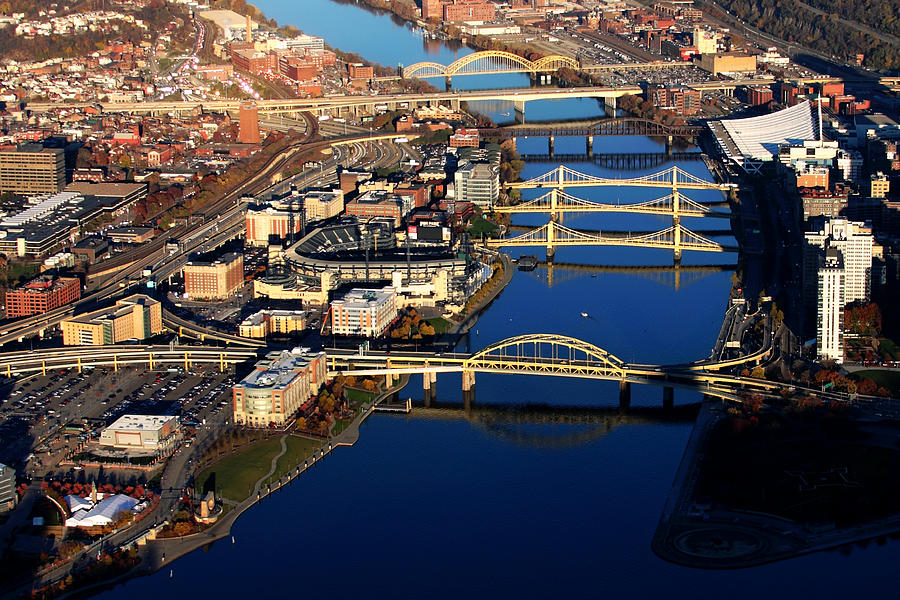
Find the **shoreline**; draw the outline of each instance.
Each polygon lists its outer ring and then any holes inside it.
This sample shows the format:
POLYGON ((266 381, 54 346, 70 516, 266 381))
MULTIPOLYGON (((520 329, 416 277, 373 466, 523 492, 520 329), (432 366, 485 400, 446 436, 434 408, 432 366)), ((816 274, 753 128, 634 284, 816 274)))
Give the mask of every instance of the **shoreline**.
MULTIPOLYGON (((254 485, 253 492, 208 529, 188 536, 147 540, 142 543, 134 542, 140 562, 132 569, 111 580, 94 583, 84 588, 74 589, 55 597, 60 599, 86 597, 99 590, 113 588, 132 579, 151 575, 196 550, 228 537, 233 525, 242 514, 266 498, 291 483, 337 448, 353 446, 360 438, 359 429, 362 424, 374 411, 376 405, 406 387, 410 376, 403 376, 396 384, 378 394, 344 431, 324 442, 303 465, 297 465, 284 481, 280 480, 274 485, 263 488, 267 479, 273 475, 278 460, 284 453, 284 440, 289 434, 282 435, 282 451, 273 457, 269 472, 261 476, 254 485)), ((42 589, 54 585, 59 579, 44 582, 42 589)), ((144 535, 151 530, 146 529, 144 535)))

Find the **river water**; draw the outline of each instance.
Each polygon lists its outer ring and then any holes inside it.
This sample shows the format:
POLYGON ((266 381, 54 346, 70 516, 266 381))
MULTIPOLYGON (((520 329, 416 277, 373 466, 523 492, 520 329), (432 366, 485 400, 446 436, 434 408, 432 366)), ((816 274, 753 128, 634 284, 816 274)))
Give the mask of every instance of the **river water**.
MULTIPOLYGON (((616 423, 550 424, 544 419, 522 419, 515 407, 531 404, 616 407, 617 386, 587 381, 478 375, 475 406, 498 409, 466 420, 458 409, 442 411, 429 418, 376 415, 367 420, 355 447, 339 449, 293 484, 242 515, 233 528, 235 543, 224 540, 180 559, 163 571, 101 594, 103 598, 191 593, 220 598, 281 596, 403 598, 688 597, 695 598, 824 597, 867 596, 867 590, 890 589, 899 545, 817 554, 743 571, 704 571, 668 564, 650 552, 651 539, 693 424, 643 419, 616 423)), ((707 357, 718 332, 730 288, 729 272, 691 274, 685 269, 676 290, 672 271, 591 274, 554 269, 552 288, 545 269, 530 274, 517 272, 510 285, 480 319, 471 336, 472 350, 513 335, 542 332, 572 335, 601 346, 626 361, 668 363, 707 357)), ((388 65, 423 60, 450 61, 467 51, 422 41, 411 28, 357 6, 324 0, 260 0, 257 5, 269 16, 325 38, 331 45, 388 65)), ((611 248, 560 248, 555 262, 601 265, 672 265, 672 254, 660 250, 611 248)), ((652 231, 670 226, 665 218, 596 214, 563 221, 565 225, 584 229, 652 231)), ((597 138, 595 152, 656 152, 662 146, 646 138, 597 138)), ((657 190, 604 189, 569 191, 594 200, 632 202, 665 194, 657 190)), ((596 101, 544 104, 545 117, 576 118, 603 114, 596 101)), ((460 378, 441 375, 437 382, 438 402, 452 404, 461 401, 460 378)), ((683 265, 734 264, 735 254, 684 253, 683 265)), ((633 405, 658 406, 660 389, 633 387, 633 405)), ((655 171, 611 172, 589 163, 569 165, 583 171, 620 177, 655 171)), ((728 229, 727 220, 686 220, 688 229, 728 229)), ((543 153, 546 139, 519 140, 520 152, 543 153)), ((582 149, 582 139, 556 139, 557 153, 582 149)), ((496 87, 488 78, 459 78, 459 86, 496 87)), ((702 162, 687 161, 679 165, 697 175, 710 177, 702 162)), ((414 378, 402 395, 421 399, 421 379, 414 378)), ((522 177, 533 177, 557 164, 529 164, 522 177)), ((719 200, 717 192, 687 192, 697 201, 719 200)), ((676 403, 698 401, 699 394, 676 391, 676 403)), ((547 217, 517 218, 515 224, 543 225, 547 217)), ((715 239, 733 245, 729 236, 715 239)))

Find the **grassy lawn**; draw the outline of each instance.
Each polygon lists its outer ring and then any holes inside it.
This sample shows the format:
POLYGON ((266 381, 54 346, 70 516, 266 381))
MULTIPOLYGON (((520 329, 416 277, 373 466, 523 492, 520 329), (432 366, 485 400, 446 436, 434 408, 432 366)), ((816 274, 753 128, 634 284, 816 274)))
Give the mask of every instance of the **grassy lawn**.
POLYGON ((893 397, 900 395, 900 372, 879 370, 864 370, 855 372, 851 375, 857 379, 871 379, 877 384, 890 390, 893 397))
POLYGON ((336 420, 333 426, 331 431, 332 435, 336 436, 343 432, 349 425, 353 420, 336 420))
POLYGON ((316 450, 321 447, 323 443, 321 440, 299 437, 291 435, 286 440, 287 451, 278 461, 276 465, 276 470, 272 477, 266 481, 270 483, 275 481, 293 469, 316 450))
POLYGON ((372 401, 377 396, 377 392, 370 392, 365 390, 354 388, 345 387, 344 391, 349 402, 354 403, 359 403, 364 404, 372 401))
POLYGON ((469 234, 474 237, 479 238, 484 234, 489 237, 495 235, 499 228, 496 224, 483 218, 475 220, 469 230, 469 234))
POLYGON ((427 319, 428 323, 435 329, 435 334, 440 335, 451 329, 454 324, 444 318, 438 317, 437 318, 427 319))
POLYGON ((236 501, 241 501, 247 498, 251 493, 256 481, 268 472, 271 464, 271 460, 280 450, 280 443, 279 438, 271 438, 239 451, 214 464, 200 473, 196 480, 198 489, 206 491, 208 485, 215 488, 216 492, 223 497, 236 501))
POLYGON ((8 264, 6 276, 7 280, 11 284, 17 283, 20 278, 29 279, 38 273, 40 265, 39 263, 30 263, 12 262, 8 264))

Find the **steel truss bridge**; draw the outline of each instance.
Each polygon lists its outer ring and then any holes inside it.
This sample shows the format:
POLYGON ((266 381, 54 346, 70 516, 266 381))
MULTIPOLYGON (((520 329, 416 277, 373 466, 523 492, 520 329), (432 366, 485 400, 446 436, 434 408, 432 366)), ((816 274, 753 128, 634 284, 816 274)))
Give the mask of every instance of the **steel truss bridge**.
POLYGON ((577 163, 592 163, 609 169, 626 170, 656 168, 672 162, 698 161, 703 160, 703 155, 697 152, 641 153, 599 153, 587 152, 579 154, 575 153, 561 153, 556 152, 544 154, 536 153, 521 154, 521 160, 527 162, 545 162, 558 161, 566 164, 577 163))
POLYGON ((462 57, 447 65, 434 62, 421 62, 410 65, 403 69, 403 78, 409 78, 450 77, 458 75, 476 75, 514 73, 553 73, 564 67, 579 69, 579 63, 574 58, 558 55, 546 56, 533 61, 515 54, 503 51, 480 51, 462 57))
POLYGON ((680 189, 705 190, 731 190, 735 184, 720 184, 701 179, 676 166, 656 173, 630 178, 604 178, 576 171, 563 164, 554 169, 527 181, 510 183, 509 187, 515 189, 534 189, 551 188, 549 192, 537 198, 512 206, 495 208, 495 212, 514 214, 521 213, 549 213, 551 220, 544 226, 515 237, 487 241, 490 247, 537 246, 545 247, 549 258, 558 246, 600 246, 613 245, 671 249, 676 263, 680 262, 683 250, 714 252, 734 251, 738 249, 721 245, 684 227, 681 223, 681 217, 730 217, 730 214, 712 211, 710 207, 684 196, 680 189), (674 221, 672 227, 655 232, 626 235, 605 235, 601 233, 578 231, 559 224, 560 216, 569 212, 620 212, 665 215, 670 215, 674 221), (618 204, 598 203, 568 195, 563 189, 569 187, 608 187, 613 186, 671 188, 671 193, 661 198, 639 203, 618 204))
POLYGON ((692 138, 698 136, 702 131, 701 127, 686 125, 677 125, 669 126, 650 120, 635 118, 611 118, 595 121, 589 121, 570 123, 519 125, 499 128, 481 129, 481 136, 487 138, 502 138, 568 136, 574 137, 615 136, 635 135, 655 137, 679 137, 692 138))
POLYGON ((494 207, 493 212, 510 214, 547 213, 554 215, 562 213, 578 213, 611 212, 691 217, 707 217, 730 218, 730 213, 713 211, 709 206, 695 201, 677 192, 649 201, 633 203, 599 203, 573 196, 561 190, 554 189, 534 199, 510 206, 494 207))
POLYGON ((212 365, 222 371, 231 365, 242 363, 257 358, 257 351, 245 348, 189 346, 123 346, 78 346, 6 353, 0 354, 0 372, 9 377, 40 373, 44 375, 55 369, 76 369, 80 372, 85 368, 101 367, 117 369, 130 366, 140 366, 152 369, 160 365, 181 366, 187 369, 199 365, 212 365))
POLYGON ((541 175, 526 181, 509 183, 507 187, 514 189, 558 188, 579 187, 602 187, 619 186, 660 188, 727 191, 736 188, 737 184, 729 183, 717 183, 704 180, 676 166, 651 174, 630 178, 607 178, 586 174, 569 168, 562 165, 541 175))
POLYGON ((556 247, 571 246, 618 246, 667 249, 676 251, 676 257, 680 251, 687 250, 711 252, 733 252, 739 249, 735 247, 724 246, 688 230, 679 223, 660 231, 639 234, 606 236, 601 233, 588 233, 572 229, 551 220, 546 224, 527 233, 511 238, 491 239, 487 240, 487 246, 496 248, 507 247, 543 247, 547 249, 548 255, 552 255, 556 247))

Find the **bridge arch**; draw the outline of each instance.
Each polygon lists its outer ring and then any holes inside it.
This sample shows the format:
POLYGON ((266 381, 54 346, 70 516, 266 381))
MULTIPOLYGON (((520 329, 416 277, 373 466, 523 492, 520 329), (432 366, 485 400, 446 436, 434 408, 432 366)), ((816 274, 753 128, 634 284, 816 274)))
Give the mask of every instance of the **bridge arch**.
POLYGON ((574 58, 558 55, 546 56, 533 61, 510 52, 493 50, 475 52, 462 57, 445 66, 434 62, 423 62, 415 63, 403 69, 403 77, 428 77, 445 76, 450 77, 457 75, 520 72, 534 73, 555 71, 562 67, 578 68, 578 63, 574 58))
POLYGON ((592 375, 613 378, 624 378, 626 374, 625 364, 621 359, 593 344, 568 336, 553 334, 526 334, 505 339, 488 346, 473 355, 463 363, 463 370, 477 370, 555 373, 574 375, 592 375))

